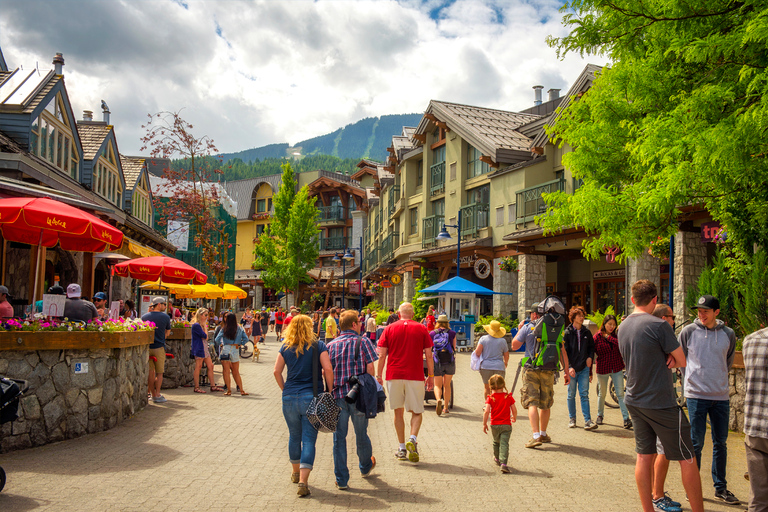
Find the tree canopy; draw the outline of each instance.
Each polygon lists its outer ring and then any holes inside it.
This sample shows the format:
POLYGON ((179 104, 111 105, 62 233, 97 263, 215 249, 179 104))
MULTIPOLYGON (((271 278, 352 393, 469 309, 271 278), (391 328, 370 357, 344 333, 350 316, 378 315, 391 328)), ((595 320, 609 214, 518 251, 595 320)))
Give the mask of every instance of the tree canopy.
POLYGON ((585 183, 575 194, 554 193, 546 196, 550 209, 538 220, 547 232, 573 225, 581 226, 594 237, 584 242, 584 254, 598 258, 606 246, 622 247, 625 257, 639 255, 654 240, 674 234, 687 207, 702 206, 726 227, 729 240, 740 253, 750 252, 754 244, 768 244, 768 173, 766 169, 768 112, 768 1, 719 0, 574 0, 563 5, 564 23, 571 30, 567 36, 548 40, 561 56, 571 52, 609 57, 611 64, 603 68, 588 93, 570 104, 547 133, 556 141, 574 148, 563 157, 563 164, 585 183))

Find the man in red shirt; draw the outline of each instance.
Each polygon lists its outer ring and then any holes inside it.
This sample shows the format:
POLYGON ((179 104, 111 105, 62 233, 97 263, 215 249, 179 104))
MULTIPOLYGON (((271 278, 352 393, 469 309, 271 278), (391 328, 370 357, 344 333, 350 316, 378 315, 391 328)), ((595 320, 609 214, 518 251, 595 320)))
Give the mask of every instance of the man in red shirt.
POLYGON ((275 331, 279 340, 281 336, 281 332, 283 328, 283 325, 286 315, 282 307, 278 307, 278 309, 275 315, 275 331))
POLYGON ((283 324, 283 328, 287 328, 294 316, 298 315, 299 314, 296 308, 292 306, 290 309, 290 312, 288 316, 284 318, 283 324))
POLYGON ((379 359, 376 378, 383 385, 382 374, 386 363, 386 379, 390 403, 395 415, 394 423, 399 443, 399 448, 395 455, 397 459, 418 462, 417 437, 421 425, 424 408, 424 358, 426 358, 428 372, 427 387, 432 390, 434 377, 434 365, 432 353, 432 340, 425 326, 413 320, 414 312, 411 303, 402 303, 399 308, 400 319, 386 327, 378 343, 379 351, 379 359), (404 413, 405 409, 411 412, 411 430, 409 442, 405 443, 405 432, 404 413))

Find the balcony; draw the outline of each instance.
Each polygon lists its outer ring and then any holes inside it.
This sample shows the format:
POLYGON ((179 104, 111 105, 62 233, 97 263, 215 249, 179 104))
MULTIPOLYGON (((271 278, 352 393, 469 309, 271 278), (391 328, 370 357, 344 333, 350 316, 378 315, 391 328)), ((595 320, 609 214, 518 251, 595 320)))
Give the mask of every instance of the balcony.
POLYGON ((319 243, 319 251, 327 251, 331 250, 338 251, 342 251, 349 247, 349 237, 321 237, 319 243))
POLYGON ((258 211, 252 215, 252 220, 267 220, 274 216, 274 205, 272 208, 266 211, 258 212, 258 211))
POLYGON ((396 203, 399 199, 400 195, 400 185, 394 185, 389 189, 388 196, 388 212, 390 216, 394 214, 396 207, 395 208, 396 203))
POLYGON ((341 224, 345 223, 348 217, 347 209, 340 205, 333 205, 329 206, 325 206, 317 207, 319 213, 318 224, 341 224))
POLYGON ((389 233, 383 240, 381 244, 381 263, 387 263, 394 257, 394 252, 399 246, 400 239, 397 233, 389 233))
POLYGON ((439 234, 440 230, 444 224, 444 215, 431 215, 433 216, 426 217, 422 219, 423 224, 422 237, 422 248, 431 248, 437 246, 436 236, 439 234))
POLYGON ((461 216, 461 236, 476 237, 481 229, 488 227, 489 215, 489 204, 485 203, 475 203, 462 207, 459 212, 461 216))
POLYGON ((433 196, 441 194, 445 192, 445 161, 430 166, 430 196, 433 196))
POLYGON ((376 248, 370 248, 367 253, 364 261, 364 270, 366 273, 374 270, 378 265, 378 256, 379 250, 376 248))
POLYGON ((547 205, 542 196, 542 194, 565 190, 565 178, 552 181, 525 189, 517 193, 516 212, 516 224, 522 224, 534 220, 535 216, 540 215, 546 212, 547 205))

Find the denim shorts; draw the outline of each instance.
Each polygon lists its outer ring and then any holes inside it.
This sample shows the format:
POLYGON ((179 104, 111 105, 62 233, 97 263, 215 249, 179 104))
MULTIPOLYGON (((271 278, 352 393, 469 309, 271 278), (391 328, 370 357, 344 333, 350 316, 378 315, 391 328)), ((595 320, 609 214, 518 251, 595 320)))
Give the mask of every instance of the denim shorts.
POLYGON ((221 355, 229 354, 230 357, 229 362, 232 363, 237 363, 240 361, 239 350, 235 345, 223 345, 220 356, 221 355))

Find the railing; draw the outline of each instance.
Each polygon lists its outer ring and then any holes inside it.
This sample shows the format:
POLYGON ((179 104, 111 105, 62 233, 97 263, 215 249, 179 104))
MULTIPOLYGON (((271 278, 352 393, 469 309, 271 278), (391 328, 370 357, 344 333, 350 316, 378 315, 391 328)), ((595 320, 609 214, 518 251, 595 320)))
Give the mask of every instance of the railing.
POLYGON ((365 272, 369 272, 375 269, 378 265, 378 257, 379 249, 375 248, 371 248, 366 254, 365 263, 365 272))
POLYGON ((255 220, 261 220, 268 219, 274 216, 274 204, 273 207, 270 209, 266 211, 261 212, 257 212, 252 215, 252 219, 255 220))
POLYGON ((489 213, 489 204, 485 203, 475 203, 462 207, 459 212, 461 216, 461 236, 477 236, 478 230, 488 227, 489 213))
POLYGON ((399 198, 400 190, 400 185, 394 185, 389 189, 388 198, 389 215, 393 214, 395 210, 395 204, 399 198))
POLYGON ((381 231, 381 224, 382 226, 381 218, 378 213, 378 209, 374 216, 374 231, 373 236, 376 237, 381 231))
POLYGON ((347 209, 340 205, 333 205, 329 206, 323 206, 317 207, 319 212, 318 223, 326 223, 341 222, 345 221, 348 217, 347 209))
POLYGON ((381 262, 383 263, 387 262, 393 258, 394 252, 399 246, 399 236, 395 233, 391 233, 382 240, 381 246, 381 262))
POLYGON ((342 237, 330 237, 320 238, 319 247, 321 251, 331 250, 335 250, 342 251, 348 248, 350 244, 350 241, 348 237, 342 237))
POLYGON ((434 196, 445 192, 445 161, 435 164, 430 167, 430 195, 434 196))
POLYGON ((422 243, 422 248, 429 248, 437 246, 436 236, 439 234, 440 230, 444 224, 444 215, 433 215, 428 217, 423 218, 422 243))
POLYGON ((553 181, 525 189, 517 193, 516 210, 516 224, 524 223, 533 220, 535 216, 546 212, 547 207, 546 203, 542 197, 542 194, 565 190, 565 179, 561 178, 553 181))

